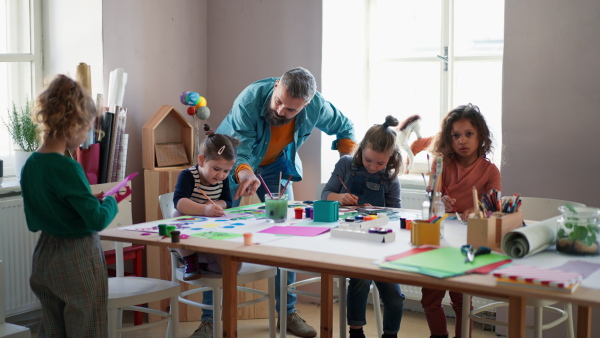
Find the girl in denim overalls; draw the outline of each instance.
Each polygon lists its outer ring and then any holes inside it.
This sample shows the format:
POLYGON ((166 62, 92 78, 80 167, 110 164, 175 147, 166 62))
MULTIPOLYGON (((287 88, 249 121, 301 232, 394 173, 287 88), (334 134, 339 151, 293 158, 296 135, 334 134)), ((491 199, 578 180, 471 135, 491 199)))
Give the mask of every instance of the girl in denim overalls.
MULTIPOLYGON (((353 156, 344 156, 338 161, 330 178, 322 192, 321 199, 338 201, 343 205, 367 205, 396 208, 401 208, 400 193, 400 185, 397 176, 401 171, 402 157, 396 143, 396 133, 393 127, 398 125, 398 120, 391 116, 387 116, 384 124, 372 126, 366 133, 358 148, 353 156)), ((365 338, 362 327, 366 324, 366 307, 371 281, 359 279, 350 278, 347 295, 347 317, 350 328, 350 338, 365 338)), ((401 292, 399 284, 375 282, 384 304, 383 329, 383 338, 395 338, 400 327, 403 309, 404 296, 401 292)))

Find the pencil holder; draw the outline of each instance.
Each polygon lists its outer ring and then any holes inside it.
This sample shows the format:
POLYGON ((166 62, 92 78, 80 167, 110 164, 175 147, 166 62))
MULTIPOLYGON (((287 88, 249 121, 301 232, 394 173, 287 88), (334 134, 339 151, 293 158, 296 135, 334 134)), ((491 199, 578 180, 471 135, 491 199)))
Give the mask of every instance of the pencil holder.
POLYGON ((493 215, 496 219, 496 223, 495 248, 501 248, 502 239, 505 234, 517 228, 522 227, 523 221, 522 211, 511 213, 494 213, 493 215))
POLYGON ((338 221, 339 217, 339 204, 337 201, 319 200, 313 202, 314 216, 314 222, 334 222, 338 221))
POLYGON ((441 223, 446 217, 445 215, 433 223, 430 223, 425 220, 412 220, 411 231, 411 241, 413 245, 418 246, 426 244, 440 246, 440 227, 441 223))
POLYGON ((488 218, 478 218, 472 217, 467 219, 467 244, 472 245, 474 249, 484 246, 492 249, 496 248, 496 218, 493 216, 488 218))

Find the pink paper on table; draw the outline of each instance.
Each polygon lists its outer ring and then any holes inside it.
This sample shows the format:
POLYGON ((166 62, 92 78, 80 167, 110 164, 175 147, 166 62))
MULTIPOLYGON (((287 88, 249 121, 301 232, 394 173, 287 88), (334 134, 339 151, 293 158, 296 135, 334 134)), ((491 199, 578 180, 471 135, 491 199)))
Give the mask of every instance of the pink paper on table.
POLYGON ((264 230, 258 232, 261 233, 265 233, 285 235, 302 236, 316 236, 331 230, 327 227, 315 227, 293 226, 274 226, 264 230))

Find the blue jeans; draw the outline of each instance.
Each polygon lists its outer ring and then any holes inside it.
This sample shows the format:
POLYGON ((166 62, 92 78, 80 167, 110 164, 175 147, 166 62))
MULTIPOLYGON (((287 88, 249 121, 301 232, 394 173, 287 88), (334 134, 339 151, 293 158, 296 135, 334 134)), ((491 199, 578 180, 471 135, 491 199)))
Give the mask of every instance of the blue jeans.
MULTIPOLYGON (((287 159, 285 153, 282 153, 274 163, 259 167, 254 174, 260 174, 265 182, 270 192, 273 193, 277 192, 282 188, 280 180, 280 172, 283 179, 287 179, 292 172, 291 165, 287 159)), ((276 309, 279 314, 280 312, 280 271, 278 268, 275 280, 275 287, 276 309)), ((286 313, 290 314, 295 312, 295 305, 298 295, 287 292, 287 309, 286 313)), ((267 192, 262 183, 255 193, 263 203, 267 192)), ((294 200, 292 184, 290 181, 285 191, 288 195, 288 200, 294 200)), ((292 272, 288 272, 288 285, 296 281, 296 273, 292 272)), ((232 207, 236 207, 239 206, 241 198, 237 200, 233 200, 232 207)), ((237 188, 231 190, 232 197, 236 195, 237 188)), ((207 310, 203 310, 203 319, 205 314, 207 310)), ((212 310, 210 315, 212 316, 212 310)))
MULTIPOLYGON (((374 282, 380 294, 381 301, 383 302, 383 333, 388 334, 397 334, 399 330, 403 312, 403 308, 405 296, 401 293, 400 284, 378 282, 374 282)), ((347 293, 347 315, 348 325, 355 326, 362 326, 366 325, 366 312, 367 300, 372 280, 367 280, 350 278, 347 293)))
MULTIPOLYGON (((210 290, 208 291, 204 291, 203 294, 203 298, 202 303, 206 305, 213 305, 213 292, 214 291, 210 290)), ((202 321, 206 321, 213 322, 213 310, 209 309, 202 309, 202 314, 201 319, 202 321)))

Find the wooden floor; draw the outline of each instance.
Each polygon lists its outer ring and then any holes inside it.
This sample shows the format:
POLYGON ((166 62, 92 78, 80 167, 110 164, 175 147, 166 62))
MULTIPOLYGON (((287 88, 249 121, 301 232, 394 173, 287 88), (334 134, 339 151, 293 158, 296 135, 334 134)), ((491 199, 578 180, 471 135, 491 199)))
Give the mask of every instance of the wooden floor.
MULTIPOLYGON (((397 337, 421 338, 425 338, 429 337, 429 332, 423 312, 404 311, 400 331, 397 337)), ((268 319, 255 319, 251 320, 238 320, 238 337, 243 338, 263 338, 268 337, 268 319)), ((318 305, 313 303, 297 303, 297 309, 299 310, 301 317, 318 330, 319 323, 320 309, 318 305)), ((143 338, 165 337, 166 329, 166 323, 164 325, 141 331, 125 334, 121 337, 139 338, 143 338)), ((367 306, 367 325, 364 328, 367 338, 377 338, 376 329, 374 322, 374 315, 372 306, 367 306)), ((180 322, 180 337, 185 338, 190 336, 199 325, 200 322, 180 322)), ((474 328, 472 338, 479 338, 496 337, 495 333, 474 328)), ((334 305, 334 317, 333 337, 339 336, 338 311, 338 304, 334 305)), ((454 330, 454 318, 448 318, 448 328, 451 337, 454 330)), ((33 338, 37 338, 37 326, 34 322, 30 327, 33 331, 33 338)), ((125 321, 130 323, 133 321, 131 316, 125 315, 125 321)), ((288 333, 288 337, 296 337, 289 333, 288 333)))

